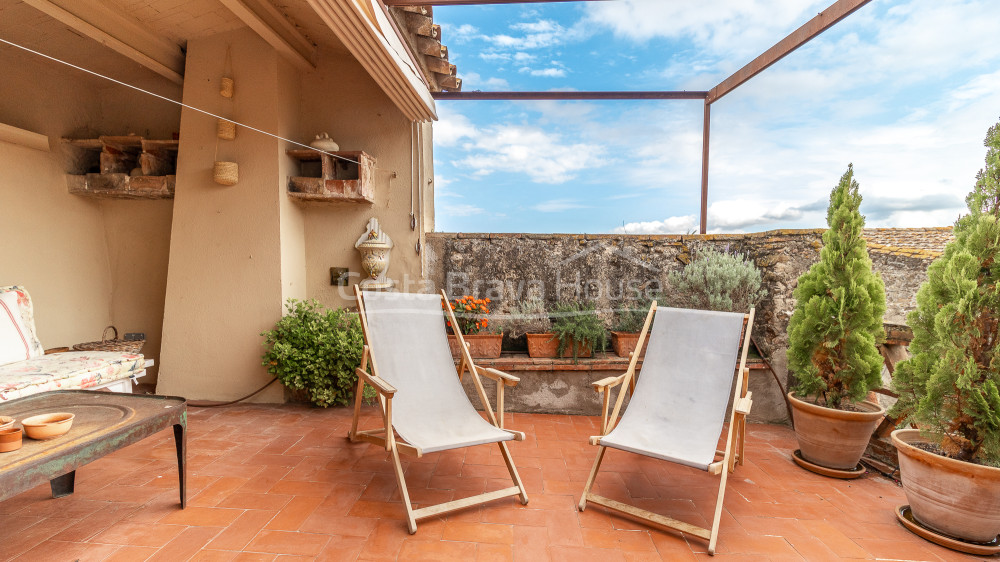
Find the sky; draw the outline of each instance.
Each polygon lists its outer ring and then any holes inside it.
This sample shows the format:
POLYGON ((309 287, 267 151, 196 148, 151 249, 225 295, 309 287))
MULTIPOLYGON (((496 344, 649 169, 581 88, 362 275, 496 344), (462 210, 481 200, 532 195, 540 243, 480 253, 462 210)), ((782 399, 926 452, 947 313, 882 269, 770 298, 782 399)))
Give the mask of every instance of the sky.
MULTIPOLYGON (((874 0, 712 105, 708 231, 729 233, 824 227, 829 193, 852 162, 863 199, 861 209, 869 227, 949 226, 965 209, 964 200, 985 160, 985 131, 1000 119, 1000 11, 995 0, 874 0)), ((697 232, 699 221, 703 104, 700 100, 521 102, 438 100, 434 140, 436 231, 679 234, 697 232)), ((714 0, 710 1, 616 0, 600 2, 435 7, 434 15, 466 91, 709 90, 830 5, 834 0, 714 0)))

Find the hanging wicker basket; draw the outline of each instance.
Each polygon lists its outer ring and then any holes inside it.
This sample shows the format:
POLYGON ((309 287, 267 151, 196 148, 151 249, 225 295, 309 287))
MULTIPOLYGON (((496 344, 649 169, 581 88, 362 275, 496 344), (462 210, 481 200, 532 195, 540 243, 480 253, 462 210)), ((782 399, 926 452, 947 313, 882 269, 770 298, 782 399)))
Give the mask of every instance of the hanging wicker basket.
POLYGON ((234 140, 236 136, 236 127, 235 123, 223 119, 219 119, 217 125, 217 135, 219 139, 226 140, 234 140))
POLYGON ((234 80, 230 77, 223 77, 221 80, 220 91, 220 95, 226 98, 232 98, 234 94, 234 80))
POLYGON ((73 349, 77 351, 110 351, 132 353, 138 353, 145 343, 145 339, 139 340, 124 340, 118 339, 118 333, 116 328, 112 325, 105 328, 100 341, 85 342, 74 345, 73 349), (112 339, 108 339, 107 335, 110 329, 113 333, 112 339))
POLYGON ((214 181, 219 184, 228 186, 235 185, 238 181, 238 164, 234 162, 217 161, 214 163, 213 176, 214 181))

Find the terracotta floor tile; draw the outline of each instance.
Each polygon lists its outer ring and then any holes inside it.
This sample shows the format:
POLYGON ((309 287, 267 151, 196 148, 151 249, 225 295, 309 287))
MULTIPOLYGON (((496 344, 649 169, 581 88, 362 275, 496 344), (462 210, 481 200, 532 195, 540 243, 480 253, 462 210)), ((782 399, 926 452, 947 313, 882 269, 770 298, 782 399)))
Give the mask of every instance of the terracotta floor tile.
POLYGON ((162 547, 156 554, 149 558, 150 561, 163 562, 171 562, 181 560, 186 560, 196 554, 213 538, 222 530, 218 528, 196 526, 185 529, 182 533, 162 547))
POLYGON ((513 543, 513 529, 511 525, 463 522, 448 521, 442 531, 442 539, 445 540, 508 545, 513 543))
POLYGON ((161 547, 173 539, 185 530, 185 526, 160 524, 140 524, 121 522, 94 537, 90 542, 140 546, 161 547))
POLYGON ((270 511, 248 510, 211 541, 208 545, 209 549, 226 550, 242 550, 277 513, 270 511))
POLYGON ((19 556, 15 560, 20 561, 71 560, 79 562, 102 561, 118 549, 118 545, 102 545, 48 540, 19 556))
POLYGON ((241 509, 196 507, 187 507, 186 509, 173 511, 158 521, 162 523, 180 525, 212 527, 227 527, 245 512, 241 509))
POLYGON ((620 561, 624 562, 625 558, 624 554, 619 550, 587 547, 554 545, 549 547, 552 562, 611 562, 620 561))
POLYGON ((285 530, 292 531, 299 530, 303 523, 313 514, 325 498, 304 496, 298 496, 289 501, 280 511, 268 524, 265 528, 273 530, 285 530))
POLYGON ((476 562, 508 562, 513 560, 513 548, 511 545, 491 544, 477 544, 476 549, 476 562))
POLYGON ((226 508, 246 509, 279 510, 285 506, 293 497, 286 495, 238 492, 238 491, 231 494, 217 504, 217 507, 226 508))
POLYGON ((476 545, 468 542, 457 542, 434 540, 410 539, 404 541, 399 553, 399 560, 418 562, 438 562, 446 560, 474 560, 476 555, 476 545))
POLYGON ((316 559, 319 562, 330 562, 353 561, 357 559, 366 541, 365 537, 344 537, 335 535, 330 538, 330 540, 316 559))
POLYGON ((857 539, 857 544, 877 558, 884 559, 902 559, 916 561, 928 561, 938 562, 943 559, 930 550, 935 547, 929 543, 923 544, 915 542, 873 539, 857 539))
POLYGON ((263 530, 243 549, 247 551, 281 554, 290 554, 316 556, 320 554, 329 541, 330 536, 311 533, 263 530))
POLYGON ((379 523, 379 519, 339 515, 339 512, 322 508, 318 508, 299 526, 297 530, 305 532, 331 534, 354 537, 368 537, 379 523))
POLYGON ((147 547, 126 545, 120 547, 104 561, 107 562, 137 562, 144 561, 155 554, 158 548, 154 547, 147 547))

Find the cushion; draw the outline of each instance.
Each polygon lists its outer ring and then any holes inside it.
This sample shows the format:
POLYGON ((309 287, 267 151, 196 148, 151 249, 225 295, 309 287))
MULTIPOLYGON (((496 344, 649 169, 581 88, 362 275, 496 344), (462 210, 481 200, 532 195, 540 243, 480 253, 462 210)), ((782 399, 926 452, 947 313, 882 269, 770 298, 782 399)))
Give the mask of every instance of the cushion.
POLYGON ((29 336, 21 318, 20 310, 17 301, 17 293, 12 291, 0 293, 0 366, 19 361, 23 361, 31 357, 31 346, 29 342, 29 336))
POLYGON ((32 300, 26 289, 22 286, 14 285, 9 286, 0 286, 0 294, 4 294, 10 292, 15 295, 22 325, 25 330, 25 335, 29 348, 30 357, 36 357, 44 355, 44 348, 39 340, 35 329, 32 300))
POLYGON ((0 402, 50 390, 87 388, 137 375, 144 370, 145 362, 143 355, 117 352, 83 351, 50 354, 19 362, 0 366, 0 402))

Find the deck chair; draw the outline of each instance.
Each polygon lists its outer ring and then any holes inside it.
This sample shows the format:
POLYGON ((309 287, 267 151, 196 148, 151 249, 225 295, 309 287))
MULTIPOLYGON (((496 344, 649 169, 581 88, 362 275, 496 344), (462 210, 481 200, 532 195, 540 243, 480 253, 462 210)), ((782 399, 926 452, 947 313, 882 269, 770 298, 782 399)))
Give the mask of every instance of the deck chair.
POLYGON ((353 441, 367 441, 384 447, 391 455, 400 493, 406 512, 409 532, 415 534, 418 520, 506 497, 518 495, 523 505, 528 503, 528 496, 511 458, 506 441, 524 439, 524 433, 503 428, 503 392, 505 387, 517 385, 518 378, 496 370, 476 367, 459 329, 455 331, 462 353, 457 372, 448 343, 442 305, 449 315, 452 326, 458 326, 446 295, 375 292, 363 292, 355 286, 365 344, 361 365, 356 371, 359 377, 352 425, 348 437, 353 441), (498 446, 515 486, 441 504, 412 509, 399 457, 400 451, 418 456, 428 453, 492 443, 498 446), (377 391, 383 414, 383 427, 363 431, 358 429, 361 401, 366 383, 377 391), (465 370, 469 372, 488 419, 484 419, 472 405, 461 384, 461 378, 465 370), (480 376, 496 381, 497 413, 492 412, 480 376))
POLYGON ((640 377, 636 377, 637 352, 633 352, 625 374, 596 381, 592 386, 603 396, 602 435, 590 438, 590 443, 599 446, 598 454, 585 486, 578 508, 583 512, 588 501, 615 511, 708 540, 708 552, 714 556, 728 472, 732 471, 737 461, 742 464, 746 417, 752 404, 747 385, 746 357, 754 313, 744 314, 657 307, 655 300, 647 315, 636 350, 641 350, 648 336, 649 342, 640 377), (594 494, 591 490, 608 446, 614 448, 699 469, 722 477, 711 529, 702 528, 594 494), (725 450, 717 450, 729 399, 734 388, 738 394, 730 415, 725 450), (618 421, 626 390, 634 381, 635 385, 628 407, 618 421), (608 415, 610 390, 621 384, 612 414, 608 415))

